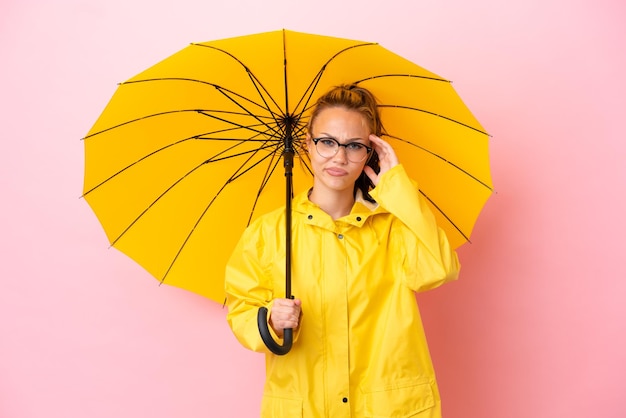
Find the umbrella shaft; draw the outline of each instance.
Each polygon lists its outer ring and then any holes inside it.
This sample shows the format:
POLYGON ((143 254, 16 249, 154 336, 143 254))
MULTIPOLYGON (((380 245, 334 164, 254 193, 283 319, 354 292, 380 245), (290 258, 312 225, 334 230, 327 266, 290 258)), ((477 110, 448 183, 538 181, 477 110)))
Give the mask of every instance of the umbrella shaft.
POLYGON ((293 184, 293 176, 292 172, 293 160, 294 155, 293 150, 288 150, 286 149, 283 155, 285 171, 286 191, 285 219, 286 243, 285 290, 285 298, 292 298, 291 291, 291 272, 292 242, 291 237, 292 211, 291 207, 293 184))
POLYGON ((292 254, 291 249, 292 245, 291 234, 292 214, 291 205, 293 194, 293 175, 292 171, 294 156, 292 129, 295 120, 290 116, 286 116, 284 120, 285 131, 283 159, 284 165, 286 185, 285 189, 286 191, 285 219, 286 225, 286 254, 285 287, 285 298, 293 298, 291 294, 291 260, 292 254))

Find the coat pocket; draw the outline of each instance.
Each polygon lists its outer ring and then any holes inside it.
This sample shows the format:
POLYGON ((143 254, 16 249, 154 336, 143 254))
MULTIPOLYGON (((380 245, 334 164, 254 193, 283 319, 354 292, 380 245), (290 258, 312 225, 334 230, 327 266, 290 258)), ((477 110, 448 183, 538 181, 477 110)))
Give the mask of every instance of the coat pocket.
POLYGON ((262 399, 261 408, 261 417, 264 418, 301 418, 303 413, 303 402, 299 399, 295 399, 264 395, 262 399))
POLYGON ((364 407, 365 417, 370 418, 404 418, 415 417, 420 413, 431 409, 435 404, 433 392, 432 388, 429 382, 422 380, 411 380, 400 383, 383 387, 374 387, 369 391, 364 391, 364 407))

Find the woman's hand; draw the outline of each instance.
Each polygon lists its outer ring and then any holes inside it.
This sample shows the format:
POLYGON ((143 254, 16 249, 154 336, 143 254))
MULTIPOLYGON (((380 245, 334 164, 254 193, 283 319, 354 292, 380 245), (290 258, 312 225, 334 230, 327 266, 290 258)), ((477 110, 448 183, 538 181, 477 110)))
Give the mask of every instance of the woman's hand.
POLYGON ((375 135, 371 134, 369 138, 374 149, 378 154, 380 170, 377 175, 372 168, 366 165, 363 170, 371 180, 375 187, 378 184, 380 177, 386 172, 398 164, 399 162, 394 150, 390 144, 375 135))
POLYGON ((269 324, 272 328, 278 337, 283 338, 283 330, 289 328, 296 329, 299 325, 299 321, 302 313, 301 308, 301 300, 299 299, 276 298, 273 302, 270 315, 269 324))

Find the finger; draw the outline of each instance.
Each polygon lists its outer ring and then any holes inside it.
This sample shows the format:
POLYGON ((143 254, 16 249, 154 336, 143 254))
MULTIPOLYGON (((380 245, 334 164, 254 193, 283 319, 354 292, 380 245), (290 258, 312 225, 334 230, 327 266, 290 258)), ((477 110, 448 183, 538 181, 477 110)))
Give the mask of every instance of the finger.
POLYGON ((277 328, 282 328, 280 329, 289 328, 295 328, 297 327, 299 322, 299 318, 294 316, 291 316, 287 318, 278 318, 275 320, 273 322, 277 328))
POLYGON ((369 137, 370 140, 376 149, 379 149, 384 150, 386 146, 389 146, 388 142, 379 137, 375 135, 371 134, 369 137))
POLYGON ((276 298, 273 305, 270 316, 270 322, 272 327, 277 331, 286 328, 296 328, 298 325, 302 310, 301 309, 301 300, 297 299, 276 298))
POLYGON ((371 140, 378 155, 380 163, 382 169, 382 165, 389 165, 385 168, 389 169, 400 163, 395 152, 394 148, 386 141, 374 135, 370 135, 370 140, 371 140))
POLYGON ((290 307, 294 305, 294 301, 292 299, 282 298, 277 298, 275 299, 274 300, 274 306, 281 307, 290 307))
POLYGON ((279 303, 275 303, 272 308, 272 312, 276 315, 282 317, 286 317, 294 315, 299 315, 301 308, 297 305, 285 303, 287 304, 283 305, 279 303))

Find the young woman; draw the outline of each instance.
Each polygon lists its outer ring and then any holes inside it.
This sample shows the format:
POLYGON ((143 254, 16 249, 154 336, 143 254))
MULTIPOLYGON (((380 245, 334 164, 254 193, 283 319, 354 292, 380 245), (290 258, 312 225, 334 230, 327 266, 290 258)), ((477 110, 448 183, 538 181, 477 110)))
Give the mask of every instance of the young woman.
POLYGON ((261 417, 291 418, 304 417, 441 417, 440 398, 414 292, 433 288, 458 276, 458 259, 412 181, 408 177, 391 146, 380 138, 383 131, 375 99, 370 92, 356 85, 335 87, 317 101, 309 123, 306 144, 314 175, 313 186, 309 191, 295 197, 292 204, 292 289, 295 299, 285 298, 285 208, 260 217, 245 231, 228 264, 226 272, 227 319, 235 335, 244 347, 266 354, 266 381, 261 409, 261 417), (290 353, 282 356, 273 355, 263 344, 257 325, 258 307, 267 307, 270 311, 268 322, 275 338, 282 338, 284 329, 293 328, 294 340, 290 353))

